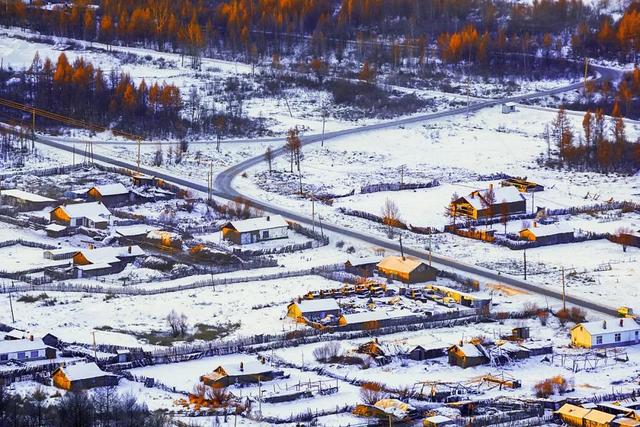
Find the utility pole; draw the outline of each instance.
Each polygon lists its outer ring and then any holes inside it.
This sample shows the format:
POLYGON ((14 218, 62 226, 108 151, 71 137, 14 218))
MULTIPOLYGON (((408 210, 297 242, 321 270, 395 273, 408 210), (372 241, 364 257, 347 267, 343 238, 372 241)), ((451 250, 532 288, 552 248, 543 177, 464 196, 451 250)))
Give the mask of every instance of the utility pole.
POLYGON ((72 159, 72 163, 75 168, 75 143, 73 144, 72 159))
MULTIPOLYGON (((11 293, 12 289, 11 288, 9 291, 9 299, 11 315, 12 319, 12 323, 15 323, 14 310, 13 311, 12 301, 12 297, 11 293)), ((12 280, 12 288, 14 287, 14 284, 12 280)))
POLYGON ((312 216, 312 230, 315 235, 315 195, 312 195, 311 198, 312 216))
POLYGON ((428 233, 429 241, 429 245, 428 249, 429 255, 429 265, 431 268, 432 264, 432 235, 431 228, 429 228, 429 235, 428 233))
POLYGON ((566 297, 565 284, 565 280, 564 267, 561 268, 562 278, 562 295, 563 311, 566 311, 566 297))
POLYGON ((400 249, 401 254, 403 261, 405 258, 403 248, 402 240, 402 236, 400 233, 399 239, 400 249))
POLYGON ((587 57, 585 57, 585 61, 584 78, 584 86, 586 92, 586 85, 588 74, 588 68, 589 58, 587 57))
POLYGON ((400 181, 401 187, 403 186, 404 182, 404 173, 406 165, 404 165, 404 164, 400 166, 400 181))
POLYGON ((527 264, 526 251, 526 247, 523 251, 524 265, 524 279, 526 282, 527 278, 527 264))
POLYGON ((32 111, 32 150, 34 149, 35 143, 35 128, 36 116, 36 112, 35 107, 32 111))
POLYGON ((92 332, 93 339, 93 343, 94 357, 95 361, 97 361, 97 353, 96 344, 95 331, 92 332))
POLYGON ((140 165, 141 147, 141 139, 139 138, 137 138, 137 171, 139 175, 140 173, 140 165))
POLYGON ((324 145, 325 124, 326 120, 326 107, 323 102, 322 113, 322 132, 321 147, 325 146, 324 145))

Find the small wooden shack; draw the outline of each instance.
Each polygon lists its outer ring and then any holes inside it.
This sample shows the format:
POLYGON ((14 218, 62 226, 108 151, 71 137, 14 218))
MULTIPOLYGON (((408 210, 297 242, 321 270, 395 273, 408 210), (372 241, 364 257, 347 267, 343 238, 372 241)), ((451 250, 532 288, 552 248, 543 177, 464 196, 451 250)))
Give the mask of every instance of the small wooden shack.
POLYGON ((489 358, 487 357, 486 352, 481 349, 479 345, 475 345, 471 343, 463 343, 465 344, 451 346, 447 351, 450 365, 465 368, 477 366, 485 364, 489 362, 489 358))
POLYGON ((50 212, 50 221, 72 227, 77 227, 82 226, 90 228, 102 229, 106 229, 109 224, 111 216, 111 212, 100 202, 92 202, 88 203, 80 203, 64 205, 60 205, 50 212))
POLYGON ((336 300, 331 298, 322 299, 302 300, 289 304, 287 308, 287 316, 301 322, 310 321, 319 321, 328 317, 331 316, 337 319, 341 314, 341 310, 336 300))
POLYGON ((376 256, 372 256, 374 257, 351 258, 345 262, 345 271, 349 273, 357 275, 363 277, 371 277, 376 269, 377 264, 382 261, 382 257, 376 256))
POLYGON ((84 363, 84 362, 57 368, 52 374, 53 385, 61 389, 77 392, 98 387, 102 387, 117 386, 119 381, 119 377, 113 374, 103 371, 94 363, 84 363))
POLYGON ((446 348, 440 347, 430 347, 426 348, 420 345, 416 345, 407 352, 406 358, 413 360, 420 361, 437 358, 445 355, 446 348))
POLYGON ((417 259, 400 256, 387 256, 376 265, 378 273, 388 278, 401 281, 405 283, 416 283, 436 280, 438 270, 417 259))
POLYGON ((27 210, 39 210, 53 205, 57 202, 53 199, 36 194, 17 189, 8 189, 0 191, 0 196, 3 204, 6 204, 14 206, 27 210))
POLYGON ((546 225, 541 225, 535 222, 534 222, 532 226, 519 230, 519 237, 524 240, 536 242, 542 245, 548 245, 574 242, 574 231, 571 227, 557 223, 546 225))
POLYGON ((113 184, 100 185, 93 187, 87 191, 86 195, 89 200, 100 201, 106 206, 111 207, 122 206, 132 201, 132 197, 133 195, 130 190, 120 183, 111 183, 113 184))
POLYGON ((249 360, 245 360, 236 365, 217 366, 210 374, 205 374, 200 377, 200 381, 206 385, 214 387, 226 387, 235 384, 254 384, 260 382, 273 380, 278 375, 272 368, 272 367, 263 362, 249 360))

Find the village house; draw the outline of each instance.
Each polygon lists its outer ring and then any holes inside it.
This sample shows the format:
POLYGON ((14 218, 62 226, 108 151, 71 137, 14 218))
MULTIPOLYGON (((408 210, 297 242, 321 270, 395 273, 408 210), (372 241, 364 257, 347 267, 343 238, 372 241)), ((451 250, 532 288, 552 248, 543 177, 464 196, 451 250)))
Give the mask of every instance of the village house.
POLYGON ((42 339, 36 339, 30 338, 28 339, 12 339, 0 341, 0 363, 5 363, 9 361, 22 361, 52 359, 56 359, 56 349, 46 345, 42 339))
POLYGON ((519 230, 519 237, 524 240, 536 242, 542 245, 551 245, 556 244, 569 243, 574 241, 574 230, 569 226, 557 223, 542 225, 534 222, 532 226, 519 230))
POLYGON ((117 386, 119 381, 119 377, 113 374, 103 371, 94 363, 77 363, 77 364, 60 367, 55 370, 52 374, 52 379, 53 385, 61 389, 74 392, 78 392, 98 387, 108 387, 117 386))
POLYGON ((363 312, 350 314, 343 314, 338 320, 338 325, 346 330, 373 330, 388 326, 399 324, 406 320, 407 320, 416 316, 412 313, 407 311, 384 312, 386 311, 367 311, 363 312))
POLYGON ((420 361, 437 358, 445 355, 446 349, 437 345, 432 347, 425 347, 421 345, 417 345, 412 348, 406 353, 405 357, 411 360, 420 361))
POLYGON ((460 290, 439 285, 429 284, 426 289, 430 289, 442 297, 449 297, 454 299, 456 303, 466 307, 474 308, 474 309, 483 314, 488 314, 491 307, 492 299, 490 296, 480 293, 468 293, 460 290))
POLYGON ((337 319, 341 314, 341 310, 336 300, 331 298, 327 298, 325 299, 319 299, 303 300, 289 304, 287 308, 288 309, 287 316, 300 322, 311 321, 318 322, 330 316, 337 319))
POLYGON ((53 199, 36 194, 17 189, 9 189, 0 191, 2 203, 28 210, 39 210, 44 208, 53 205, 57 202, 53 199))
POLYGON ((402 256, 388 256, 376 265, 378 273, 390 279, 397 280, 407 283, 417 283, 435 280, 437 273, 436 269, 419 260, 402 256))
POLYGON ((71 248, 58 248, 60 249, 46 250, 43 251, 43 258, 51 260, 63 260, 67 259, 71 260, 79 251, 79 249, 71 248))
POLYGON ((73 256, 73 261, 77 274, 78 278, 95 276, 118 273, 123 270, 128 263, 133 262, 137 258, 146 254, 139 246, 122 246, 120 247, 109 247, 82 249, 73 256))
POLYGON ((371 256, 373 257, 355 258, 350 259, 345 262, 345 271, 349 273, 357 275, 363 277, 371 277, 376 268, 377 264, 382 261, 382 257, 376 256, 371 256))
POLYGON ((45 227, 45 231, 48 237, 55 238, 57 238, 65 236, 69 234, 69 227, 62 225, 54 223, 50 223, 45 227))
POLYGON ((477 345, 470 343, 463 343, 465 344, 451 346, 447 351, 448 355, 449 364, 453 366, 458 366, 464 368, 472 367, 486 364, 490 361, 485 351, 481 345, 477 345))
POLYGON ((132 192, 119 182, 110 184, 95 186, 87 191, 86 196, 89 200, 98 201, 102 202, 105 206, 109 207, 122 206, 132 201, 132 192))
POLYGON ((445 416, 440 415, 436 415, 423 419, 423 427, 447 427, 454 426, 457 424, 453 420, 445 416))
POLYGON ((64 205, 60 205, 50 212, 50 221, 73 227, 77 227, 82 226, 90 228, 106 229, 109 224, 111 216, 111 212, 100 202, 92 202, 88 203, 81 203, 64 205))
POLYGON ((276 239, 281 239, 289 237, 287 231, 289 226, 282 216, 278 215, 269 216, 237 221, 230 221, 222 227, 222 234, 223 238, 237 244, 247 244, 276 239))
POLYGON ((571 342, 573 346, 587 348, 597 348, 632 345, 640 343, 640 326, 633 318, 622 318, 609 321, 605 320, 580 323, 574 326, 571 330, 571 342))
POLYGON ((526 200, 522 194, 513 186, 500 187, 494 189, 492 184, 488 190, 476 190, 451 202, 450 208, 452 216, 465 216, 473 220, 497 217, 504 214, 511 215, 523 214, 526 213, 526 200))
POLYGON ((571 426, 582 427, 609 427, 615 425, 626 425, 624 424, 617 424, 613 421, 616 419, 616 415, 594 409, 582 407, 570 404, 565 404, 554 413, 565 423, 571 426))
POLYGON ((219 366, 210 373, 200 377, 200 381, 206 385, 214 387, 225 387, 236 384, 254 384, 260 382, 269 381, 274 379, 280 374, 273 370, 272 367, 263 362, 251 360, 245 360, 236 365, 219 366))

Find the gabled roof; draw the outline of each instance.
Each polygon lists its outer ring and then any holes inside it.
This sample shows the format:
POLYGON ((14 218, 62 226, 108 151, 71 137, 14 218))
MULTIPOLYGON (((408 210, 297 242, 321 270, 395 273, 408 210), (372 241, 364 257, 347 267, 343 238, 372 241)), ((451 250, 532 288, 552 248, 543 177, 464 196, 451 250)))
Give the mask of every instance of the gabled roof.
POLYGON ((144 224, 137 224, 133 225, 125 226, 120 226, 115 229, 115 233, 121 236, 125 237, 129 237, 145 235, 151 231, 158 230, 158 228, 150 225, 144 224))
POLYGON ((49 198, 32 193, 17 189, 11 189, 7 190, 2 190, 0 195, 11 197, 18 199, 36 203, 42 203, 55 202, 54 199, 49 198))
POLYGON ((421 261, 416 259, 406 257, 398 256, 388 256, 378 263, 377 267, 382 269, 395 271, 401 273, 410 273, 422 264, 425 264, 421 261))
POLYGON ((83 218, 83 217, 95 220, 105 219, 111 215, 111 212, 100 202, 91 202, 87 203, 81 203, 58 206, 71 218, 83 218))
POLYGON ((613 421, 616 417, 616 416, 608 413, 596 410, 592 410, 584 416, 584 420, 592 421, 601 425, 610 425, 611 421, 613 421))
POLYGON ((468 357, 483 357, 485 356, 482 352, 477 346, 470 343, 465 343, 460 346, 460 345, 453 346, 458 348, 462 354, 466 355, 468 357))
POLYGON ((240 363, 236 363, 224 365, 219 366, 216 370, 222 368, 227 375, 230 376, 253 375, 270 373, 274 370, 270 365, 261 363, 256 360, 242 360, 243 368, 241 371, 240 363))
POLYGON ((303 300, 296 304, 302 313, 324 312, 328 311, 341 310, 336 300, 331 298, 324 299, 303 300))
POLYGON ((99 194, 103 196, 107 196, 122 195, 129 194, 129 190, 121 183, 113 183, 111 184, 101 185, 93 187, 90 191, 95 189, 99 194))
POLYGON ((347 262, 352 266, 359 266, 372 264, 376 264, 382 261, 382 257, 378 256, 368 256, 370 257, 352 258, 348 259, 347 262))
POLYGON ((92 363, 79 363, 60 368, 67 378, 71 381, 76 381, 93 378, 107 376, 116 376, 112 374, 101 370, 95 363, 91 362, 92 363))
POLYGON ((569 233, 573 233, 574 229, 566 224, 554 223, 546 225, 538 224, 537 226, 533 226, 520 230, 520 232, 527 230, 537 237, 550 236, 560 234, 569 233))
POLYGON ((377 311, 367 311, 363 312, 351 314, 345 314, 341 317, 343 317, 347 324, 354 324, 377 321, 408 316, 413 313, 407 312, 395 311, 391 312, 377 311))
POLYGON ((255 231, 284 227, 288 227, 288 224, 281 215, 272 215, 270 216, 262 217, 236 221, 230 221, 223 227, 230 227, 241 233, 255 231))
POLYGON ((602 320, 580 323, 574 326, 572 330, 581 326, 591 335, 599 335, 611 333, 615 333, 636 331, 640 331, 640 326, 634 319, 628 318, 621 318, 619 319, 614 319, 607 321, 602 320))
POLYGON ((146 253, 139 246, 135 245, 133 246, 109 247, 90 249, 84 249, 80 251, 86 260, 92 264, 110 264, 120 262, 120 258, 141 256, 146 253))
POLYGON ((44 343, 42 339, 34 339, 33 341, 28 339, 19 339, 17 340, 10 340, 0 341, 0 354, 4 354, 18 352, 22 352, 40 350, 48 348, 48 346, 44 343))

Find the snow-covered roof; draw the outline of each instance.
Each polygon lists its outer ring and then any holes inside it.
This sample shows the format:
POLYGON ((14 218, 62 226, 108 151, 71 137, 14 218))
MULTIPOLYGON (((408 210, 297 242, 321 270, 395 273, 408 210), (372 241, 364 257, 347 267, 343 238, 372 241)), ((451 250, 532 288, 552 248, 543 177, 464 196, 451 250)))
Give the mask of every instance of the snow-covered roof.
POLYGON ((564 404, 561 408, 556 411, 557 414, 569 416, 578 418, 582 418, 588 414, 591 410, 574 405, 570 404, 564 404))
POLYGON ((414 270, 424 262, 416 259, 406 257, 398 256, 388 256, 378 263, 376 267, 388 270, 404 273, 409 273, 414 270))
POLYGON ((484 355, 477 346, 470 343, 464 343, 464 344, 460 346, 460 345, 457 346, 463 354, 469 357, 483 357, 484 355))
POLYGON ((119 183, 113 183, 111 184, 101 185, 93 187, 92 190, 95 189, 100 195, 105 196, 123 195, 129 193, 129 191, 123 184, 119 183))
POLYGON ((514 102, 507 102, 503 104, 506 106, 509 107, 515 107, 517 104, 514 102))
POLYGON ((347 324, 355 324, 376 321, 384 320, 394 318, 398 318, 410 315, 412 314, 409 312, 396 311, 392 312, 376 311, 366 311, 368 312, 363 312, 351 314, 345 314, 341 317, 343 317, 347 324))
POLYGON ((29 201, 27 202, 42 203, 55 202, 54 199, 49 198, 32 193, 17 189, 11 189, 7 190, 2 190, 1 195, 3 196, 7 196, 22 200, 29 201))
MULTIPOLYGON (((592 410, 584 416, 584 421, 592 421, 596 425, 610 425, 611 421, 613 421, 616 417, 616 416, 608 413, 596 410, 592 410)), ((591 423, 586 423, 589 424, 591 423)))
POLYGON ((108 247, 89 249, 84 249, 80 251, 86 260, 92 264, 110 264, 119 262, 122 257, 142 256, 146 253, 137 245, 132 246, 108 247))
POLYGON ((243 368, 241 371, 240 362, 236 363, 223 365, 220 366, 227 374, 229 376, 252 375, 269 373, 273 370, 271 366, 266 364, 261 363, 256 360, 242 360, 243 368))
POLYGON ((302 313, 324 312, 328 311, 339 310, 340 308, 336 300, 331 298, 321 299, 303 300, 296 304, 302 313))
POLYGON ((437 415, 435 416, 429 417, 424 420, 431 423, 441 423, 449 422, 453 421, 449 418, 445 416, 441 415, 437 415))
POLYGON ((580 327, 582 327, 591 335, 597 335, 635 331, 640 331, 640 326, 634 319, 628 318, 622 318, 608 321, 601 320, 582 323, 577 324, 573 329, 580 327))
POLYGON ((526 228, 522 229, 521 232, 527 230, 531 232, 534 235, 538 237, 550 236, 560 234, 569 233, 573 233, 573 228, 566 224, 556 223, 545 225, 539 224, 526 228))
POLYGON ((281 215, 272 215, 269 216, 229 222, 226 226, 230 226, 240 233, 284 227, 288 227, 288 224, 281 215))
MULTIPOLYGON (((493 187, 494 199, 494 204, 520 202, 524 200, 524 198, 520 192, 513 186, 507 186, 505 187, 493 187)), ((462 198, 478 210, 485 209, 486 207, 482 200, 486 200, 486 195, 489 189, 485 189, 483 190, 477 190, 462 198)))
POLYGON ((71 248, 57 248, 59 249, 45 250, 44 249, 43 253, 48 253, 52 255, 61 255, 74 254, 81 251, 79 250, 81 249, 71 248))
POLYGON ((42 339, 36 339, 32 340, 28 339, 19 339, 17 340, 12 340, 0 341, 0 354, 5 354, 17 352, 22 352, 40 350, 44 349, 48 347, 43 341, 42 339))
POLYGON ((79 363, 61 368, 62 370, 70 381, 76 381, 93 378, 105 376, 112 376, 114 375, 104 371, 102 371, 95 363, 92 362, 88 363, 79 363))
POLYGON ((22 330, 17 329, 13 329, 11 330, 5 334, 5 337, 7 337, 15 339, 23 339, 27 337, 27 332, 22 330))
POLYGON ((349 262, 351 266, 358 266, 372 264, 378 264, 382 259, 382 257, 378 256, 368 256, 370 257, 352 258, 348 259, 347 262, 349 262))
POLYGON ((88 218, 95 220, 105 219, 111 215, 111 212, 100 202, 91 202, 87 203, 81 203, 65 205, 61 205, 60 208, 64 210, 69 217, 74 218, 88 218))
POLYGON ((50 224, 45 227, 45 230, 50 231, 57 232, 65 230, 68 227, 58 224, 50 224))
POLYGON ((119 235, 124 237, 128 237, 144 235, 152 231, 158 230, 158 228, 150 225, 144 224, 134 224, 136 225, 122 226, 115 228, 115 233, 119 235))
POLYGON ((376 402, 374 406, 379 409, 386 413, 393 415, 400 418, 404 418, 409 412, 415 409, 414 407, 397 399, 382 399, 376 402))
MULTIPOLYGON (((91 271, 104 269, 111 268, 111 264, 107 263, 91 263, 93 264, 83 265, 77 265, 76 268, 83 271, 91 271)), ((116 261, 112 261, 112 263, 114 263, 118 261, 117 259, 116 261)))

